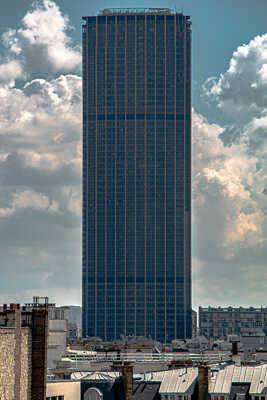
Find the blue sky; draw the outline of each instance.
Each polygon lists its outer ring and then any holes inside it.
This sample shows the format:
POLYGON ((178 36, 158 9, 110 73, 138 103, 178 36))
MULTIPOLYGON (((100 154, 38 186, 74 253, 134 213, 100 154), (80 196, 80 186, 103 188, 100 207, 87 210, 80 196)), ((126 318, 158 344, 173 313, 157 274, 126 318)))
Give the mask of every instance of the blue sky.
POLYGON ((2 38, 0 49, 0 141, 0 180, 1 184, 0 205, 1 268, 3 273, 0 284, 0 302, 28 302, 33 295, 48 295, 59 304, 80 304, 81 260, 81 176, 81 16, 94 14, 105 7, 172 7, 191 16, 193 32, 193 233, 193 303, 195 307, 199 305, 265 305, 266 292, 267 180, 267 71, 266 0, 234 0, 221 0, 147 1, 122 2, 117 1, 43 0, 33 3, 28 0, 12 0, 1 6, 0 31, 2 38))

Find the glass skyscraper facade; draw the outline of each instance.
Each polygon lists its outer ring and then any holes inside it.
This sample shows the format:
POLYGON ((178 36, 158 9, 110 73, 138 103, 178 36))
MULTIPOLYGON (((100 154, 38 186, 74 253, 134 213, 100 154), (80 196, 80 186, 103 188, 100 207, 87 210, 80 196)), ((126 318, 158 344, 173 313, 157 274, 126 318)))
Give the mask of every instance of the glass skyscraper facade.
POLYGON ((145 335, 166 343, 175 338, 191 337, 192 324, 191 319, 191 40, 190 17, 167 9, 106 9, 96 16, 84 17, 83 34, 83 262, 82 270, 83 298, 83 336, 99 336, 106 340, 112 340, 122 335, 145 335))

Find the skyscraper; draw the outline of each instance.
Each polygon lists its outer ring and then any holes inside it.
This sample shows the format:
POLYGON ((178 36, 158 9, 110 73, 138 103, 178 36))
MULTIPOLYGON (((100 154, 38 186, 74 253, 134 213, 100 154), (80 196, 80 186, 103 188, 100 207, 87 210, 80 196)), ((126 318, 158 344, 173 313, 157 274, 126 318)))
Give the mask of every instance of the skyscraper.
POLYGON ((191 336, 191 34, 189 17, 168 9, 106 9, 96 16, 84 17, 83 36, 83 336, 99 336, 110 341, 122 334, 145 335, 163 342, 191 336))

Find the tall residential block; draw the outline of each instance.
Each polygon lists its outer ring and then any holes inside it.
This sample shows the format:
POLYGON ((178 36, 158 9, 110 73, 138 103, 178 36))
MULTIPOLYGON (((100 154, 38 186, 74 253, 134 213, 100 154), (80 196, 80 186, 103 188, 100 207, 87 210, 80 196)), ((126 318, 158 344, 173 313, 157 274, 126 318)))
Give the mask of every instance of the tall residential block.
POLYGON ((175 338, 191 337, 192 324, 191 319, 191 40, 190 17, 169 9, 155 9, 105 9, 96 16, 84 17, 83 34, 83 259, 82 263, 83 305, 83 336, 99 336, 106 340, 112 340, 122 335, 145 335, 166 343, 175 338))

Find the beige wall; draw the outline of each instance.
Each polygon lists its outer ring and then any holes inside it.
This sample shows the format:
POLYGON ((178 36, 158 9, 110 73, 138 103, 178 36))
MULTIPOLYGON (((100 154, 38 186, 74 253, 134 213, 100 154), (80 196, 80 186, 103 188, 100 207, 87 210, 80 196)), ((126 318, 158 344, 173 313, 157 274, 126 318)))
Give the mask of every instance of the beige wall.
POLYGON ((20 394, 20 400, 31 400, 31 349, 32 351, 31 344, 32 342, 31 331, 30 329, 25 327, 26 328, 22 328, 21 347, 21 372, 20 389, 21 387, 20 394))
MULTIPOLYGON (((18 367, 17 363, 18 361, 15 356, 15 329, 11 328, 0 328, 0 399, 10 400, 14 400, 15 368, 18 367)), ((31 358, 31 333, 29 328, 21 328, 21 361, 20 392, 20 400, 30 400, 30 388, 31 366, 30 362, 31 358)))
POLYGON ((46 397, 48 397, 64 395, 64 400, 80 400, 80 382, 65 381, 49 381, 51 382, 47 382, 46 393, 46 397))
POLYGON ((14 385, 15 377, 14 373, 15 365, 15 359, 14 355, 15 349, 15 330, 11 328, 1 328, 0 331, 0 398, 10 400, 14 399, 14 385))

